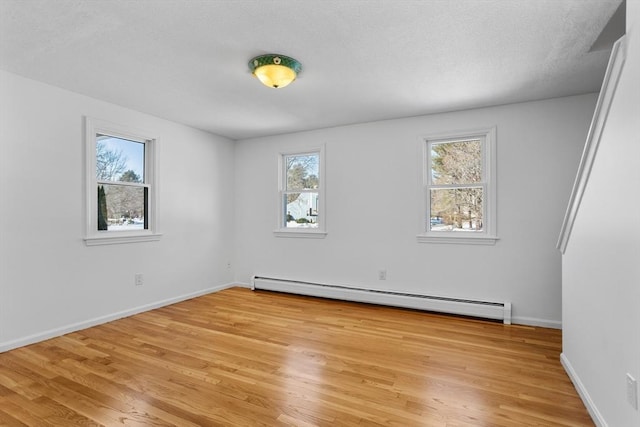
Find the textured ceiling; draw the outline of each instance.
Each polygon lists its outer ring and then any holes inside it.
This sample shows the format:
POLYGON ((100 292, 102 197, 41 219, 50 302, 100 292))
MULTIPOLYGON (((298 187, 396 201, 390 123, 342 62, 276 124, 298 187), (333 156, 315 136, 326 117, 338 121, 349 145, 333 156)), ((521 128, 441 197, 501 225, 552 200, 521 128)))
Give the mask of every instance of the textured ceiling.
POLYGON ((228 137, 238 139, 363 122, 593 92, 599 89, 608 59, 608 50, 589 51, 622 0, 367 0, 207 0, 0 0, 0 69, 228 137), (298 59, 304 67, 297 81, 279 91, 262 86, 248 71, 247 60, 261 53, 281 53, 298 59))

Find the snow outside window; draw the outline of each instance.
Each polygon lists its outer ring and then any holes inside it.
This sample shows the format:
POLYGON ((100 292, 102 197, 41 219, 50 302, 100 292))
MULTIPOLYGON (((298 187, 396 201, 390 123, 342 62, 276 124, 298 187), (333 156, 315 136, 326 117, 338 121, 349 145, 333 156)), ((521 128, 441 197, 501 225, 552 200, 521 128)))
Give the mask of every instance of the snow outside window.
POLYGON ((278 226, 274 233, 279 237, 325 237, 324 198, 324 152, 322 148, 302 152, 280 153, 279 158, 278 226))
POLYGON ((419 242, 442 243, 494 244, 497 239, 496 232, 495 152, 496 148, 495 128, 485 130, 427 137, 422 140, 423 150, 423 177, 424 211, 421 217, 423 231, 417 237, 419 242))
POLYGON ((160 237, 157 231, 156 187, 155 183, 157 139, 146 133, 86 117, 86 195, 87 229, 85 240, 87 245, 123 243, 156 240, 160 237))

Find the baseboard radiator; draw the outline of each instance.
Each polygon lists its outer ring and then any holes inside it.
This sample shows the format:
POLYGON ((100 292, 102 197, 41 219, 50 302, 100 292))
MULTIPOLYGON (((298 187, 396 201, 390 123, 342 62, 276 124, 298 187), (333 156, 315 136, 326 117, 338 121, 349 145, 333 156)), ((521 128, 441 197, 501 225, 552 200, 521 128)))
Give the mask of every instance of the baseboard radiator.
POLYGON ((357 288, 339 285, 332 285, 285 279, 257 276, 252 277, 251 286, 253 290, 268 290, 310 296, 384 305, 452 314, 499 320, 506 324, 511 324, 511 302, 493 302, 414 294, 397 292, 357 288))

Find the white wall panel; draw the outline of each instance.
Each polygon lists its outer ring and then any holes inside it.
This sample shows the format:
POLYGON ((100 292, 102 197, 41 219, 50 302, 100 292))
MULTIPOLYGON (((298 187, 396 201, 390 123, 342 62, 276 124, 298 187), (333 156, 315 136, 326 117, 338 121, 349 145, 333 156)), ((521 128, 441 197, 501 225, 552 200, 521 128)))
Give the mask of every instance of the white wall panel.
POLYGON ((236 147, 236 236, 237 280, 248 283, 253 274, 393 291, 512 302, 514 322, 560 327, 561 320, 561 257, 556 248, 556 242, 596 99, 595 93, 580 96, 387 121, 239 141, 236 147), (484 128, 497 126, 498 241, 495 246, 472 246, 416 243, 416 236, 420 231, 421 179, 419 137, 437 133, 484 128), (277 238, 273 236, 277 198, 277 153, 285 148, 326 143, 327 238, 318 240, 277 238), (378 280, 379 269, 387 269, 387 281, 378 280))
POLYGON ((616 427, 636 427, 640 425, 640 412, 627 402, 625 375, 629 373, 636 379, 640 378, 640 232, 639 222, 640 202, 639 192, 640 184, 639 164, 640 154, 640 8, 640 2, 627 1, 626 58, 584 194, 563 259, 563 359, 590 405, 598 425, 616 427))
POLYGON ((100 318, 107 318, 115 313, 124 313, 159 302, 194 294, 233 281, 232 269, 227 269, 226 263, 233 260, 233 141, 4 72, 0 72, 0 347, 24 343, 25 337, 37 338, 100 318), (159 242, 87 247, 84 242, 84 182, 83 119, 86 115, 127 126, 153 130, 160 138, 160 230, 164 235, 159 242), (135 287, 134 273, 144 273, 144 285, 135 287))

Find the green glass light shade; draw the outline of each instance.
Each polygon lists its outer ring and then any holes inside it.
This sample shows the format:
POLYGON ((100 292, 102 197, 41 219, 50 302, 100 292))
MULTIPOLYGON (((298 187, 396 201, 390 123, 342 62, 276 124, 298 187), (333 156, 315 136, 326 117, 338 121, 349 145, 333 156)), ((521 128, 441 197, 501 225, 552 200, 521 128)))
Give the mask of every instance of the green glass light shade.
POLYGON ((255 76, 266 86, 274 88, 281 88, 286 86, 296 79, 297 75, 301 70, 301 64, 293 58, 284 55, 274 54, 268 54, 255 57, 249 61, 249 67, 253 75, 255 76))

